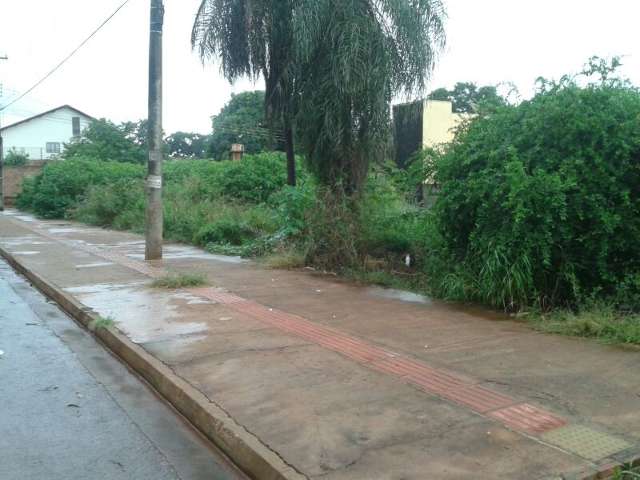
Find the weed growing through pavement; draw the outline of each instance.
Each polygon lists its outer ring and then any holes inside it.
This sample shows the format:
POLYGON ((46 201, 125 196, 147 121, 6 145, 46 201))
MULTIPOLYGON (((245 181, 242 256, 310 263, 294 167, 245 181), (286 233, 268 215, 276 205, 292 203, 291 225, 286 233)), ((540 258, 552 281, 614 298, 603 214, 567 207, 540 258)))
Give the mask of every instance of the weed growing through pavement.
POLYGON ((633 468, 629 467, 624 467, 621 469, 617 469, 612 478, 614 480, 640 480, 640 467, 633 468))
POLYGON ((98 317, 98 318, 89 323, 89 329, 94 332, 102 329, 106 329, 110 328, 115 325, 114 319, 110 317, 98 317))
POLYGON ((153 288, 175 289, 197 287, 208 285, 207 277, 201 273, 181 273, 179 274, 171 273, 155 280, 152 284, 153 288))

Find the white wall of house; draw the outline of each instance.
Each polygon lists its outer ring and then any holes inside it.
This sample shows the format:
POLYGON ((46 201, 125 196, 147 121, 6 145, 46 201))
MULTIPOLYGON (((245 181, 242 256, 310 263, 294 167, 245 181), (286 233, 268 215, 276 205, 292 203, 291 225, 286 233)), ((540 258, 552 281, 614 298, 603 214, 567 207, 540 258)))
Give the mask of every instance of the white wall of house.
POLYGON ((74 138, 73 125, 73 117, 79 117, 80 131, 85 129, 91 122, 91 118, 71 108, 65 106, 41 116, 36 117, 15 125, 2 129, 2 133, 5 156, 10 149, 14 148, 29 155, 30 159, 35 160, 56 158, 64 149, 64 144, 69 142, 74 138))

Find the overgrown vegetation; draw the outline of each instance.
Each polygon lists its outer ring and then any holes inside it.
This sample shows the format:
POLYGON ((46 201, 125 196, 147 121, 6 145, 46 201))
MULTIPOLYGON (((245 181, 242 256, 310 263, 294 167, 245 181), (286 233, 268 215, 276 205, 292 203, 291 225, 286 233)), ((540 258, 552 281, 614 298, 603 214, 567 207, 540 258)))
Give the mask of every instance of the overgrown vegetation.
POLYGON ((623 467, 616 469, 612 478, 614 480, 636 480, 640 479, 640 467, 636 465, 635 466, 631 465, 627 465, 623 467))
POLYGON ((557 309, 546 312, 539 312, 531 314, 530 318, 525 317, 537 328, 544 332, 598 339, 607 343, 624 344, 640 344, 640 315, 627 312, 622 312, 609 302, 600 302, 598 303, 588 303, 573 309, 557 309))
MULTIPOLYGON (((335 272, 363 282, 420 290, 442 298, 480 303, 512 311, 544 331, 598 338, 608 342, 640 344, 640 253, 636 244, 640 227, 640 94, 635 87, 612 78, 609 66, 593 62, 591 66, 602 77, 593 83, 569 76, 556 83, 542 82, 535 97, 518 105, 505 104, 463 126, 452 145, 444 151, 420 151, 401 169, 392 162, 373 165, 357 196, 324 184, 299 161, 299 185, 287 186, 285 154, 267 153, 246 156, 241 162, 190 160, 168 161, 165 170, 165 231, 167 239, 199 245, 215 253, 260 257, 268 267, 289 268, 307 266, 335 272), (423 188, 425 179, 436 179, 439 192, 433 208, 424 208, 430 201, 423 188)), ((41 175, 27 181, 17 204, 47 218, 66 217, 97 225, 142 232, 144 221, 143 166, 95 159, 75 158, 47 165, 41 175)))
POLYGON ((441 193, 434 210, 433 233, 425 266, 431 285, 439 295, 452 299, 476 301, 511 310, 534 305, 544 310, 553 307, 575 308, 593 299, 608 300, 625 309, 640 310, 640 252, 636 240, 640 232, 640 95, 637 88, 609 76, 610 68, 603 64, 593 64, 590 73, 600 73, 600 79, 585 86, 579 85, 582 78, 565 77, 557 83, 542 81, 535 97, 516 106, 503 107, 466 125, 446 152, 436 162, 436 177, 441 193))
POLYGON ((4 165, 9 166, 22 166, 26 165, 29 161, 29 155, 25 153, 19 151, 12 147, 6 154, 5 158, 3 160, 4 165))
MULTIPOLYGON (((195 19, 192 41, 202 58, 218 60, 224 74, 231 82, 243 76, 254 77, 264 74, 267 87, 265 105, 275 118, 295 127, 298 143, 317 182, 340 196, 356 197, 364 185, 371 161, 380 156, 388 136, 390 103, 395 95, 422 92, 434 64, 436 55, 444 42, 444 8, 441 0, 396 1, 390 0, 347 2, 340 0, 272 0, 261 2, 242 0, 202 0, 195 19)), ((349 206, 354 202, 350 199, 346 203, 338 199, 336 207, 349 206)))
POLYGON ((205 274, 199 273, 170 273, 157 279, 152 283, 152 287, 156 288, 175 289, 200 287, 208 285, 208 280, 205 274))
POLYGON ((90 331, 94 332, 98 331, 102 329, 109 329, 115 325, 115 320, 111 317, 101 317, 101 316, 90 322, 88 327, 90 331))
MULTIPOLYGON (((421 209, 407 203, 393 180, 381 170, 371 176, 357 210, 348 205, 327 207, 332 195, 325 189, 319 188, 303 166, 299 165, 299 185, 295 187, 286 186, 285 154, 266 153, 245 157, 241 162, 192 160, 168 161, 165 166, 165 192, 164 199, 166 239, 198 245, 216 253, 236 255, 269 257, 267 264, 293 267, 308 264, 332 270, 351 270, 375 264, 365 257, 379 258, 378 265, 402 266, 405 254, 419 255, 414 226, 422 221, 421 209), (344 218, 336 218, 335 213, 341 211, 344 218)), ((18 200, 19 208, 30 210, 45 218, 69 218, 95 225, 142 232, 144 225, 144 167, 140 165, 77 158, 60 162, 50 162, 40 175, 25 181, 24 189, 18 200)))
POLYGON ((76 157, 60 162, 49 162, 38 176, 26 179, 23 184, 23 190, 17 201, 18 208, 27 209, 44 218, 62 218, 70 215, 71 210, 77 206, 81 200, 85 199, 89 190, 95 191, 97 195, 106 195, 106 191, 99 188, 108 186, 109 193, 114 192, 109 198, 109 203, 93 202, 100 211, 96 212, 96 221, 92 223, 109 225, 111 221, 104 221, 102 215, 111 212, 115 215, 130 207, 127 201, 134 194, 129 185, 138 182, 141 190, 144 173, 142 165, 109 161, 99 161, 82 157, 76 157))

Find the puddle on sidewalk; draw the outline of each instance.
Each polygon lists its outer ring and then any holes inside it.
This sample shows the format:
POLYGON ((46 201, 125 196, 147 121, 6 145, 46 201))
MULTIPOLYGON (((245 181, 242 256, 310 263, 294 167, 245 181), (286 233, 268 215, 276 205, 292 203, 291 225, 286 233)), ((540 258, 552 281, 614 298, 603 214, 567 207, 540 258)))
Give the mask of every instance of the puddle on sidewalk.
MULTIPOLYGON (((212 254, 204 251, 196 247, 179 245, 166 245, 163 254, 163 260, 170 260, 192 259, 201 260, 209 260, 226 263, 239 264, 248 263, 249 261, 238 256, 229 256, 212 254)), ((139 260, 144 260, 144 243, 128 242, 120 242, 118 246, 128 247, 126 254, 128 257, 139 260)))
POLYGON ((110 262, 98 262, 94 263, 80 265, 76 265, 75 268, 78 269, 87 269, 103 267, 111 266, 115 265, 114 263, 110 262))
POLYGON ((11 248, 15 247, 36 246, 47 245, 52 244, 52 242, 42 241, 41 238, 35 235, 27 235, 24 236, 0 237, 0 243, 5 246, 11 248))
POLYGON ((366 290, 367 294, 375 297, 387 299, 397 300, 409 303, 416 303, 428 305, 432 305, 432 300, 428 297, 407 291, 395 289, 390 289, 379 287, 368 287, 366 290))
POLYGON ((16 210, 10 209, 8 209, 3 212, 0 212, 2 215, 13 217, 19 220, 26 222, 34 222, 38 219, 32 216, 16 210))
POLYGON ((148 287, 146 281, 124 284, 96 284, 64 289, 72 294, 84 304, 90 307, 100 315, 106 318, 113 318, 120 330, 128 336, 134 343, 143 343, 167 339, 178 336, 191 336, 199 334, 206 334, 209 330, 207 324, 203 322, 184 321, 185 313, 180 311, 182 307, 194 304, 199 298, 183 293, 173 293, 155 290, 148 287))

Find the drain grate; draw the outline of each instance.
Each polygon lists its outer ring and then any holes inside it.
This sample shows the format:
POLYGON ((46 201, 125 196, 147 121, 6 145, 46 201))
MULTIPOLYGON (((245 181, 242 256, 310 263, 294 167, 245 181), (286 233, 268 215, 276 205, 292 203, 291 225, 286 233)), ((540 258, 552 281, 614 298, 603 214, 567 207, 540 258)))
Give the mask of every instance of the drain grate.
POLYGON ((608 457, 631 447, 631 445, 625 441, 607 434, 593 430, 587 427, 578 425, 570 425, 555 430, 544 433, 541 437, 543 440, 594 462, 608 457))

